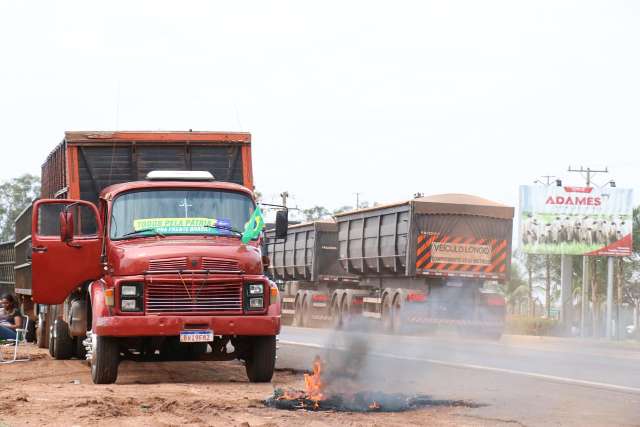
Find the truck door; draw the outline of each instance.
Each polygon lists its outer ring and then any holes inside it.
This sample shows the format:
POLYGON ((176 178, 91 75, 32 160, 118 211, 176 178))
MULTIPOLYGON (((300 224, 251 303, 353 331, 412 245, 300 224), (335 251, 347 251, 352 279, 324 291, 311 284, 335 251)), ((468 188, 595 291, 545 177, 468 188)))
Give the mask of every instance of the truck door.
POLYGON ((92 203, 76 200, 50 199, 36 201, 33 208, 32 227, 32 296, 35 301, 42 304, 61 304, 73 290, 87 281, 101 277, 101 265, 100 261, 102 238, 102 226, 97 209, 92 203))

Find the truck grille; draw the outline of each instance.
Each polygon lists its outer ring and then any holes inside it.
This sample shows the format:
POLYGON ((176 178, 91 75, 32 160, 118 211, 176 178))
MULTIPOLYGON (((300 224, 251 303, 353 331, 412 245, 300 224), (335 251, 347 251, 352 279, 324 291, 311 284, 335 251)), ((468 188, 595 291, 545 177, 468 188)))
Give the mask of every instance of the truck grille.
POLYGON ((205 282, 196 280, 192 282, 188 280, 184 283, 167 282, 153 280, 153 283, 146 283, 145 300, 146 312, 151 314, 178 313, 194 314, 211 313, 225 313, 230 314, 242 312, 242 283, 225 283, 205 282))
POLYGON ((239 272, 240 268, 237 261, 231 260, 212 258, 202 257, 202 268, 206 270, 216 270, 222 272, 239 272))
POLYGON ((187 268, 187 257, 181 257, 179 258, 157 259, 153 259, 149 261, 149 271, 164 271, 183 270, 187 268))

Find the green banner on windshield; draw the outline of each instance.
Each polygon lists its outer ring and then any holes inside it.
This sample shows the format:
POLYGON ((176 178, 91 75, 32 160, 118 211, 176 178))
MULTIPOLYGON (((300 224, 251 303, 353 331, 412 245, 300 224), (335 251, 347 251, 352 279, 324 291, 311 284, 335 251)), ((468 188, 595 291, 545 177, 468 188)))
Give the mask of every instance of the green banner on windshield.
POLYGON ((209 218, 146 218, 134 220, 133 226, 135 231, 153 229, 161 233, 168 234, 194 234, 192 233, 206 234, 225 235, 230 232, 223 229, 231 227, 229 221, 209 218), (216 226, 224 228, 219 229, 215 229, 216 226))

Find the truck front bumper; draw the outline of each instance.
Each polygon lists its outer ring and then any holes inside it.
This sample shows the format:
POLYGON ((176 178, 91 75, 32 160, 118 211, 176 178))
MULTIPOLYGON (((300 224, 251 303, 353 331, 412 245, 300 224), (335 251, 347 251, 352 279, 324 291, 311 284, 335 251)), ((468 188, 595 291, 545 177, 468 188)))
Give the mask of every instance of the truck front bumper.
POLYGON ((277 335, 280 331, 280 316, 267 314, 258 316, 136 316, 107 316, 98 318, 96 323, 93 327, 93 333, 103 336, 130 337, 155 336, 177 336, 182 331, 188 329, 211 329, 215 335, 256 336, 277 335))

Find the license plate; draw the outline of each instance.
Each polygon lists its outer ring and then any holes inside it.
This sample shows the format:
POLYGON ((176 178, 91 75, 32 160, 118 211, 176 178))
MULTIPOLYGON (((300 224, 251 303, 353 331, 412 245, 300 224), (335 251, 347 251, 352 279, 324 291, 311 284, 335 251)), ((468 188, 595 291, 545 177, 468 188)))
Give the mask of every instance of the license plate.
POLYGON ((182 331, 180 334, 180 342, 186 343, 201 342, 213 342, 214 338, 213 331, 209 330, 192 330, 188 331, 182 331))

